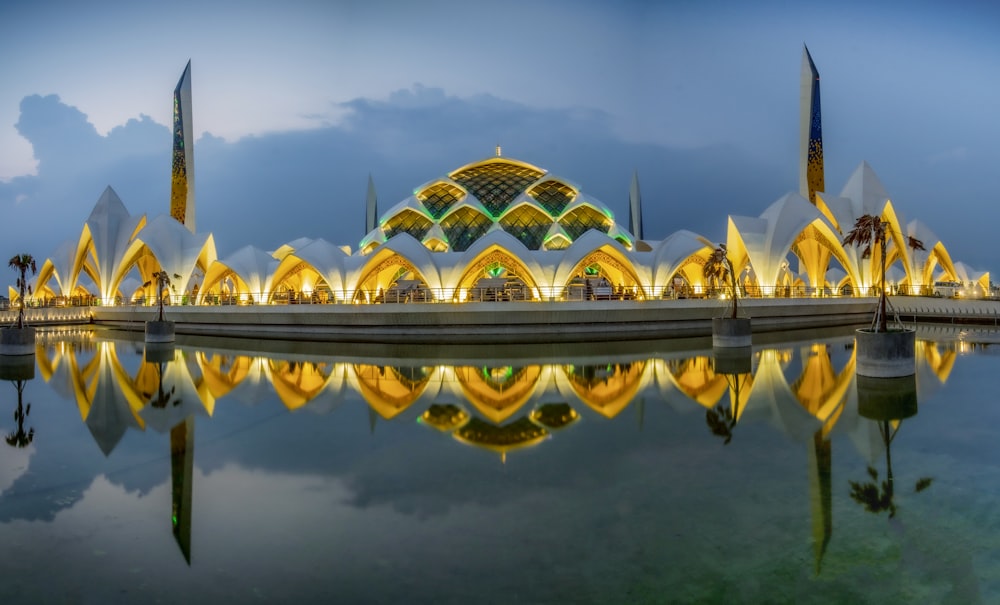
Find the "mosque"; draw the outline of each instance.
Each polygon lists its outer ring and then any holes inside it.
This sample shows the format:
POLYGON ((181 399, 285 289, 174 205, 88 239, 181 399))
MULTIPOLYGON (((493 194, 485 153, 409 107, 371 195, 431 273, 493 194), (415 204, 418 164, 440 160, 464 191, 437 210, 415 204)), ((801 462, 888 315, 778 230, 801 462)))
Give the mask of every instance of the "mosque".
MULTIPOLYGON (((369 180, 366 207, 366 234, 356 248, 301 237, 269 252, 249 245, 219 259, 212 233, 196 231, 191 85, 191 65, 189 61, 174 92, 172 177, 170 215, 132 216, 110 186, 103 192, 78 236, 63 243, 41 266, 34 285, 35 298, 99 305, 150 304, 157 299, 155 272, 165 271, 172 279, 164 293, 173 303, 193 305, 315 303, 321 304, 452 303, 509 301, 636 300, 732 295, 705 277, 703 267, 718 244, 684 229, 659 240, 645 240, 638 175, 632 175, 627 225, 618 221, 608 207, 575 182, 527 162, 504 156, 499 145, 494 156, 467 164, 415 188, 414 194, 379 214, 374 184, 369 180)), ((894 293, 933 294, 935 282, 957 282, 969 297, 989 294, 989 275, 953 261, 943 243, 920 221, 906 221, 867 162, 860 164, 837 196, 825 193, 818 70, 804 48, 801 85, 800 190, 777 199, 757 217, 728 216, 726 243, 742 296, 866 296, 884 286, 894 293), (886 284, 881 284, 876 262, 881 252, 841 243, 859 216, 879 216, 888 226, 886 284)))

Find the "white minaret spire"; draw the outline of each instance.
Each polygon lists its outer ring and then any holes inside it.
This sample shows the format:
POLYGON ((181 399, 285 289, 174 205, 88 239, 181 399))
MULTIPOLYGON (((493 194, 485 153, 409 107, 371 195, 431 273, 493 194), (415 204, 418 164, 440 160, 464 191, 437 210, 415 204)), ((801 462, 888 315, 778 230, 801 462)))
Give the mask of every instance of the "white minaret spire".
POLYGON ((369 174, 366 203, 366 211, 365 234, 369 233, 376 227, 377 219, 377 194, 371 173, 369 174))
POLYGON ((638 240, 644 239, 642 219, 641 198, 637 170, 634 171, 629 192, 629 228, 633 236, 638 240))
POLYGON ((191 86, 191 61, 189 60, 175 89, 173 97, 173 142, 170 211, 171 216, 187 227, 190 232, 195 233, 195 191, 193 143, 194 137, 192 115, 191 86))
POLYGON ((800 194, 812 203, 816 205, 816 192, 825 192, 824 171, 819 74, 807 48, 804 44, 801 74, 800 95, 800 194))

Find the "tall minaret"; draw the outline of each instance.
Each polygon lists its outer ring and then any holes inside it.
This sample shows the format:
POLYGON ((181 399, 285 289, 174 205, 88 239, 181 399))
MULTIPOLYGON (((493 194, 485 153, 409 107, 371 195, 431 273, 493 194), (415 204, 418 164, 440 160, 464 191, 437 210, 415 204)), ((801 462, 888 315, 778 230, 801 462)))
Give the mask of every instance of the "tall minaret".
POLYGON ((641 205, 641 198, 637 170, 633 174, 631 185, 629 191, 629 228, 633 236, 638 240, 644 240, 641 205))
POLYGON ((808 48, 804 45, 801 77, 800 100, 800 194, 815 205, 816 203, 815 192, 825 192, 821 118, 819 74, 811 58, 808 48))
POLYGON ((191 89, 191 64, 190 59, 174 91, 173 102, 173 143, 170 212, 171 216, 187 227, 191 232, 195 233, 195 193, 192 112, 191 89))
POLYGON ((377 226, 377 196, 372 176, 369 174, 366 203, 366 209, 365 234, 369 233, 377 226))
POLYGON ((173 533, 186 561, 190 566, 191 558, 191 543, 193 475, 194 441, 194 416, 189 416, 171 428, 170 433, 172 511, 171 517, 173 533))

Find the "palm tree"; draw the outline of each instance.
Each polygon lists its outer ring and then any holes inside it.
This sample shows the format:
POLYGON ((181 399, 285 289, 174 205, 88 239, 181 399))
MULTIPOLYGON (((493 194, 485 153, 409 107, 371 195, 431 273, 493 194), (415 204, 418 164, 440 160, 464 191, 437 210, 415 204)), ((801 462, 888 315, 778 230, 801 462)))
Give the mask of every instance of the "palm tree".
POLYGON ((30 428, 26 433, 24 429, 24 423, 28 414, 30 414, 31 405, 29 402, 26 407, 22 405, 23 395, 23 391, 26 381, 18 379, 15 383, 18 395, 18 401, 14 416, 17 427, 16 431, 12 432, 5 437, 6 443, 13 447, 22 448, 26 447, 33 442, 34 434, 34 428, 30 428))
POLYGON ((879 303, 873 323, 876 332, 888 332, 887 318, 886 271, 886 237, 889 224, 877 216, 866 214, 858 218, 853 229, 847 233, 843 240, 842 245, 864 246, 862 258, 870 258, 872 253, 872 246, 877 243, 880 251, 880 278, 881 282, 879 303))
MULTIPOLYGON (((926 250, 922 241, 919 239, 911 235, 907 236, 907 245, 913 252, 926 250)), ((910 284, 911 288, 911 295, 912 293, 912 279, 910 284)))
MULTIPOLYGON (((157 285, 158 315, 158 321, 164 321, 163 306, 163 290, 171 285, 171 277, 166 271, 162 270, 153 273, 151 280, 144 283, 143 288, 150 286, 154 281, 157 285)), ((180 279, 181 275, 175 274, 172 276, 176 279, 180 279)))
POLYGON ((728 282, 732 292, 732 306, 731 319, 737 319, 737 302, 738 294, 736 282, 736 276, 731 262, 728 256, 726 244, 720 243, 716 249, 709 256, 703 268, 703 275, 706 279, 720 281, 724 283, 728 282))
POLYGON ((9 267, 14 268, 19 274, 16 285, 19 291, 19 308, 17 328, 20 329, 24 328, 25 291, 27 290, 28 294, 32 294, 32 289, 26 278, 29 269, 32 275, 37 273, 36 263, 33 257, 28 254, 20 254, 12 257, 9 261, 9 267))

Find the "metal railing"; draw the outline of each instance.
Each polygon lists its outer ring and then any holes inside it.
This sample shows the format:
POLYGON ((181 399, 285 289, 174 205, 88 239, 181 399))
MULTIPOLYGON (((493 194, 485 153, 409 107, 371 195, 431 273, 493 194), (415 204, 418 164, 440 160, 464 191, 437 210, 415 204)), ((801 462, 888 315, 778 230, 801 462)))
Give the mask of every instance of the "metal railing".
MULTIPOLYGON (((348 291, 319 290, 308 293, 283 291, 266 294, 259 292, 244 292, 236 294, 207 293, 199 299, 191 294, 172 295, 163 299, 165 306, 184 306, 196 304, 207 306, 227 306, 265 304, 270 305, 391 304, 458 302, 468 303, 493 302, 627 301, 657 299, 732 299, 732 289, 728 287, 695 288, 688 286, 669 286, 661 290, 659 296, 649 297, 652 287, 642 288, 635 286, 596 286, 574 283, 553 291, 541 291, 517 284, 495 287, 471 288, 459 290, 422 287, 391 288, 385 291, 360 290, 348 291)), ((849 286, 839 289, 798 286, 740 288, 739 298, 829 298, 878 296, 879 288, 853 288, 849 286)), ((156 298, 125 299, 120 296, 106 302, 95 296, 77 297, 27 298, 25 310, 86 308, 100 306, 157 307, 156 298)), ((925 287, 919 288, 892 288, 888 294, 894 296, 935 296, 933 288, 925 287)), ((0 304, 0 319, 16 314, 16 305, 0 304)))

